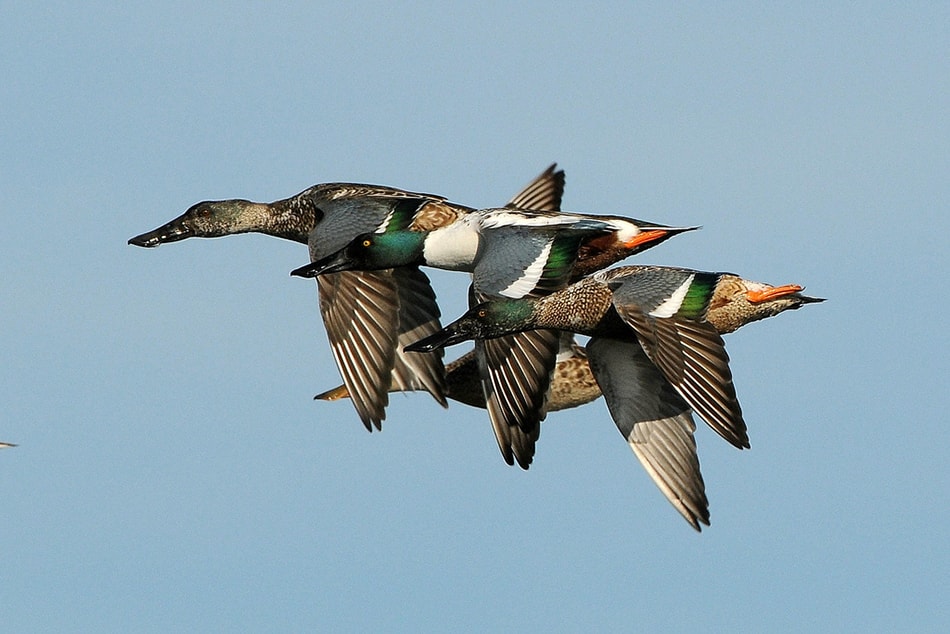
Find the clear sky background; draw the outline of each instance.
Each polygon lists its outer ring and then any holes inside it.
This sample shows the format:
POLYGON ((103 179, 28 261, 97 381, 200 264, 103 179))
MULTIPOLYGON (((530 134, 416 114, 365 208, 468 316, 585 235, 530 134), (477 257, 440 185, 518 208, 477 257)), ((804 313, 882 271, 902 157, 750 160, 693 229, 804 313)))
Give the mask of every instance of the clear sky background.
MULTIPOLYGON (((0 205, 2 209, 0 301, 0 439, 20 445, 0 452, 0 618, 7 631, 539 630, 934 631, 950 627, 947 438, 947 218, 950 205, 950 10, 945 3, 792 6, 494 3, 347 4, 315 7, 180 2, 137 9, 111 3, 0 3, 0 205), (311 395, 338 384, 311 282, 287 275, 308 260, 305 247, 261 235, 187 241, 148 251, 126 245, 127 238, 165 223, 199 200, 239 197, 269 202, 326 181, 369 182, 431 192, 474 206, 499 205, 554 160, 568 172, 564 209, 705 226, 643 255, 639 261, 729 271, 772 284, 799 283, 830 301, 749 326, 726 339, 753 449, 737 452, 701 425, 696 436, 711 504, 712 526, 696 535, 660 495, 622 439, 601 402, 549 416, 530 472, 503 464, 484 412, 455 404, 445 411, 425 394, 394 396, 382 433, 367 434, 349 404, 312 402, 311 395)), ((434 273, 445 318, 457 317, 464 305, 464 276, 434 273)))

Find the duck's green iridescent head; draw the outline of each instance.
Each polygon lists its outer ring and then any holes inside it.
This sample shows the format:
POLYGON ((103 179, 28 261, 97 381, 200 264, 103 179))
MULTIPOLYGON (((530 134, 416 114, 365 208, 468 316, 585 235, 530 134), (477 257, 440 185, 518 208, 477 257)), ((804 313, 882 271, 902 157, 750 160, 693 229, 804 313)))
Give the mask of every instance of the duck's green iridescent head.
POLYGON ((535 299, 506 299, 486 302, 475 306, 459 319, 445 327, 439 332, 405 347, 405 350, 415 352, 428 352, 468 340, 489 339, 533 329, 535 315, 535 299))
POLYGON ((262 204, 240 199, 218 201, 206 201, 195 204, 179 217, 156 229, 132 238, 127 242, 135 246, 152 247, 193 237, 217 237, 258 230, 262 225, 261 214, 266 215, 266 206, 262 204))
POLYGON ((371 271, 423 263, 423 252, 426 233, 406 230, 389 233, 366 233, 359 236, 339 251, 293 271, 292 275, 303 277, 315 277, 322 274, 354 270, 371 271))

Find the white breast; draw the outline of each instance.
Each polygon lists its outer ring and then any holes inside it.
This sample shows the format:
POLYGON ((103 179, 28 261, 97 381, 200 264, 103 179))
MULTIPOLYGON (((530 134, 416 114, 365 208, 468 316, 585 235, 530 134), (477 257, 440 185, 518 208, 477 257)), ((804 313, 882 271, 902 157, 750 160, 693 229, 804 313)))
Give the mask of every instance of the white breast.
POLYGON ((423 254, 426 262, 430 265, 438 268, 471 272, 479 241, 478 232, 471 222, 463 220, 446 227, 434 230, 427 236, 424 246, 423 254))

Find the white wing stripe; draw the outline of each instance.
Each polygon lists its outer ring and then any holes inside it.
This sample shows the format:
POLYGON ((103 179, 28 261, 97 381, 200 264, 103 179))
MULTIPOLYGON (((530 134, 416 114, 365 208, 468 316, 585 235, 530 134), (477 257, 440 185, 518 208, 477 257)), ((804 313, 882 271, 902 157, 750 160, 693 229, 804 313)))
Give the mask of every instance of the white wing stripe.
POLYGON ((548 241, 538 256, 525 270, 522 275, 506 288, 499 292, 501 296, 512 298, 521 298, 531 292, 535 287, 542 274, 554 241, 548 241))
POLYGON ((658 318, 667 318, 673 316, 678 311, 695 276, 692 273, 681 286, 666 300, 648 314, 658 318))

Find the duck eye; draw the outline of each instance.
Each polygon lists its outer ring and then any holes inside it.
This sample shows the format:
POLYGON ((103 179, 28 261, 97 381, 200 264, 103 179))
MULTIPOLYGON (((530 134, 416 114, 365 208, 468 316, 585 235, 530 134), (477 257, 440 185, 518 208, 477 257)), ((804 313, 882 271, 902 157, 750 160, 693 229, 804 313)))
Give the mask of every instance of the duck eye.
POLYGON ((484 309, 480 309, 477 313, 478 317, 483 318, 485 318, 487 315, 487 311, 484 309))
POLYGON ((367 238, 363 240, 362 245, 363 247, 367 248, 371 246, 372 244, 372 240, 367 238))

